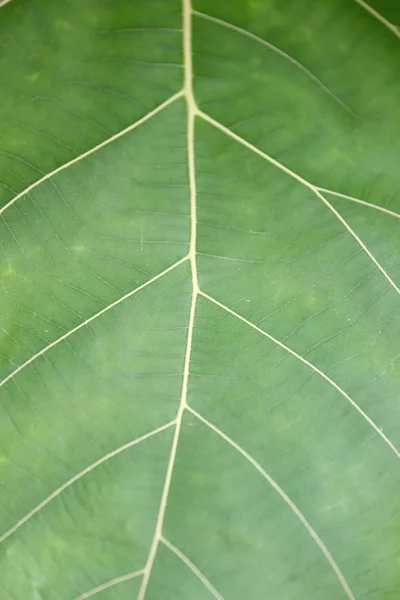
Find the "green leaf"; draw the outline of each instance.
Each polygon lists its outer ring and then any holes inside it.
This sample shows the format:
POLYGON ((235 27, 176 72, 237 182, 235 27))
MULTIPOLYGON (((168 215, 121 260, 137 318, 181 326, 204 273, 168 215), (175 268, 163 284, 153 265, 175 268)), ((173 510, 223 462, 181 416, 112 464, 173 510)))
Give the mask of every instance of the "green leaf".
POLYGON ((10 0, 0 8, 0 597, 5 600, 126 600, 266 600, 398 600, 400 593, 399 447, 400 331, 400 200, 398 166, 400 151, 400 11, 393 2, 353 0, 298 1, 202 0, 113 0, 10 0))

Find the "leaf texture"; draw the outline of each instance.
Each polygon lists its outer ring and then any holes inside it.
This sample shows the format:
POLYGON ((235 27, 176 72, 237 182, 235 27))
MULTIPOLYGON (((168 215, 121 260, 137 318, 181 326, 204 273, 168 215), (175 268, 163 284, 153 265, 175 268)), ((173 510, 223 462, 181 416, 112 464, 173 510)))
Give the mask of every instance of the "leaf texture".
POLYGON ((265 600, 398 600, 400 593, 399 453, 400 325, 400 202, 398 176, 400 105, 400 14, 394 3, 382 0, 266 1, 156 0, 87 0, 9 0, 0 7, 0 309, 0 597, 6 600, 189 600, 265 600))

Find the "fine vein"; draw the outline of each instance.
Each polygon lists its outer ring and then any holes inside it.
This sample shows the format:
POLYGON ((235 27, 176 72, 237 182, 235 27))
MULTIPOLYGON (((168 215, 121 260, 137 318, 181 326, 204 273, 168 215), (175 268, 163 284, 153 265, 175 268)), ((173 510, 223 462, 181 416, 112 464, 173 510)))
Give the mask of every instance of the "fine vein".
POLYGON ((194 123, 196 111, 192 85, 191 36, 191 9, 190 0, 183 0, 183 43, 184 65, 184 94, 187 106, 187 148, 190 202, 191 226, 189 256, 191 266, 192 286, 192 293, 184 365, 181 397, 176 418, 175 432, 172 443, 171 451, 153 538, 145 568, 142 583, 137 600, 144 600, 153 564, 162 535, 165 514, 175 461, 184 410, 187 406, 187 396, 190 361, 196 304, 197 297, 199 292, 198 286, 196 260, 196 193, 194 147, 194 123))
POLYGON ((222 431, 192 408, 188 406, 188 410, 198 419, 210 428, 228 443, 246 459, 267 481, 275 490, 292 510, 323 553, 339 580, 345 592, 350 600, 356 600, 347 582, 335 560, 317 533, 297 506, 278 484, 249 453, 222 431))
POLYGON ((203 584, 213 595, 217 600, 224 600, 222 596, 218 591, 204 575, 185 554, 181 551, 162 535, 160 541, 170 550, 177 555, 199 579, 203 584))
POLYGON ((320 80, 308 69, 302 64, 291 56, 269 42, 252 33, 233 24, 198 11, 193 11, 193 13, 199 17, 212 22, 241 34, 263 45, 283 58, 291 63, 308 77, 316 83, 316 85, 326 93, 345 110, 355 116, 355 113, 320 80))
POLYGON ((122 576, 117 577, 88 591, 82 594, 75 598, 75 600, 84 600, 95 595, 100 592, 116 585, 132 579, 142 575, 143 573, 143 569, 141 570, 135 571, 122 576))
POLYGON ((119 132, 82 154, 62 165, 33 183, 0 208, 0 215, 8 208, 14 204, 17 200, 26 195, 35 188, 45 181, 51 178, 59 172, 84 159, 95 152, 140 126, 179 98, 183 96, 183 91, 179 91, 143 117, 119 132))
POLYGON ((350 226, 347 222, 329 202, 323 195, 318 187, 312 184, 302 177, 288 168, 284 165, 261 150, 220 123, 205 113, 199 110, 196 114, 231 137, 263 158, 281 170, 307 187, 319 197, 322 201, 331 211, 362 248, 367 255, 374 263, 398 294, 400 294, 400 290, 383 267, 380 264, 360 238, 350 226))
POLYGON ((135 294, 148 286, 168 273, 187 260, 189 257, 184 257, 163 271, 146 282, 118 299, 90 317, 46 346, 19 366, 0 382, 0 387, 1 387, 18 373, 39 357, 77 331, 90 323, 100 316, 135 294))
POLYGON ((175 425, 175 419, 117 448, 103 456, 72 477, 66 482, 60 486, 28 513, 6 532, 0 536, 0 544, 18 529, 45 506, 73 484, 95 468, 122 452, 163 431, 175 425))
POLYGON ((313 364, 277 339, 272 336, 259 327, 217 300, 200 290, 199 294, 204 297, 260 333, 295 357, 321 376, 341 394, 359 413, 385 442, 398 457, 400 457, 400 452, 381 430, 377 425, 362 409, 344 390, 327 375, 313 364))

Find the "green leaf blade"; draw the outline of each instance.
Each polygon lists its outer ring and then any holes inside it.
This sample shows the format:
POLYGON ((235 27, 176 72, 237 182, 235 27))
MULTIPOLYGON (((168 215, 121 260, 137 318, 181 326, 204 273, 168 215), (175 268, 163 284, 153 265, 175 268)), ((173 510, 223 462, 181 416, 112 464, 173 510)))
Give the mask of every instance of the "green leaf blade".
POLYGON ((180 4, 178 0, 153 1, 144 7, 130 5, 123 0, 111 3, 92 0, 83 4, 77 0, 64 3, 56 8, 46 0, 31 2, 24 0, 10 3, 2 8, 2 22, 0 40, 0 52, 9 61, 2 67, 2 147, 1 160, 2 178, 1 205, 42 176, 93 147, 142 117, 179 90, 182 84, 181 27, 180 4))
POLYGON ((141 1, 69 0, 60 6, 52 0, 11 0, 0 6, 0 83, 2 87, 0 146, 0 593, 8 600, 83 600, 87 598, 153 600, 260 600, 268 597, 286 600, 397 600, 399 593, 399 456, 398 400, 400 385, 398 234, 398 35, 392 6, 355 0, 280 2, 141 1))

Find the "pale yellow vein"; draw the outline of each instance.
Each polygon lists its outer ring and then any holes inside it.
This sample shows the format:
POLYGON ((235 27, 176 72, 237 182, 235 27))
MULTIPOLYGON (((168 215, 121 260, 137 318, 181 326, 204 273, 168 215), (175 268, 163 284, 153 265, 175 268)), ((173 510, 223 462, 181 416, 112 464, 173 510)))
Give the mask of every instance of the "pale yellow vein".
POLYGON ((35 515, 44 507, 77 481, 97 467, 120 453, 165 430, 175 425, 176 421, 175 419, 113 450, 86 467, 55 490, 15 524, 10 529, 0 536, 0 544, 4 541, 35 515))
POLYGON ((400 290, 393 280, 356 233, 347 222, 329 202, 325 198, 318 187, 312 184, 302 177, 246 140, 235 133, 202 111, 198 110, 197 115, 225 133, 281 170, 307 187, 322 200, 322 201, 332 212, 362 248, 367 255, 373 262, 397 293, 400 294, 400 290))
POLYGON ((183 415, 186 406, 193 332, 197 297, 199 293, 196 260, 196 191, 194 145, 194 123, 196 111, 192 85, 193 74, 192 70, 191 7, 190 0, 183 0, 183 44, 184 66, 184 92, 187 108, 187 144, 190 197, 190 207, 191 223, 189 256, 192 278, 192 295, 190 308, 186 350, 185 355, 181 396, 176 418, 176 426, 169 459, 153 538, 144 571, 142 583, 137 600, 144 600, 156 554, 161 539, 165 515, 175 462, 183 415))
POLYGON ((400 219, 400 214, 396 212, 368 201, 364 200, 342 193, 318 186, 315 187, 322 193, 327 193, 359 204, 371 209, 374 209, 381 212, 393 217, 400 219))
POLYGON ((163 536, 161 536, 160 541, 182 561, 198 578, 217 600, 224 600, 222 596, 206 577, 186 555, 168 540, 163 536))
POLYGON ((150 119, 169 105, 176 101, 179 98, 183 96, 184 92, 182 90, 169 98, 157 107, 135 122, 119 132, 92 148, 64 164, 52 171, 30 185, 2 207, 0 209, 0 215, 8 208, 13 205, 16 201, 25 196, 35 188, 45 181, 51 178, 58 173, 66 169, 72 165, 82 160, 135 129, 150 119))
POLYGON ((137 577, 141 576, 143 573, 143 569, 141 570, 135 571, 122 576, 117 577, 86 592, 82 594, 75 598, 75 600, 84 600, 95 595, 96 594, 109 588, 137 577))
POLYGON ((357 411, 369 424, 391 449, 395 453, 397 457, 400 457, 400 452, 377 425, 362 409, 342 388, 327 375, 313 364, 289 347, 238 313, 234 311, 224 304, 200 290, 199 294, 229 313, 260 333, 298 359, 323 378, 341 394, 357 411))
POLYGON ((187 255, 143 284, 134 289, 107 306, 90 317, 46 346, 19 366, 0 382, 0 388, 26 367, 49 350, 61 342, 105 313, 119 304, 150 285, 155 281, 159 279, 187 260, 188 260, 187 255))
POLYGON ((266 480, 275 490, 294 513, 323 553, 339 580, 345 592, 350 600, 356 600, 345 578, 333 557, 315 530, 297 506, 272 477, 248 452, 222 431, 192 408, 188 405, 188 409, 194 416, 205 424, 229 444, 245 458, 266 480))

